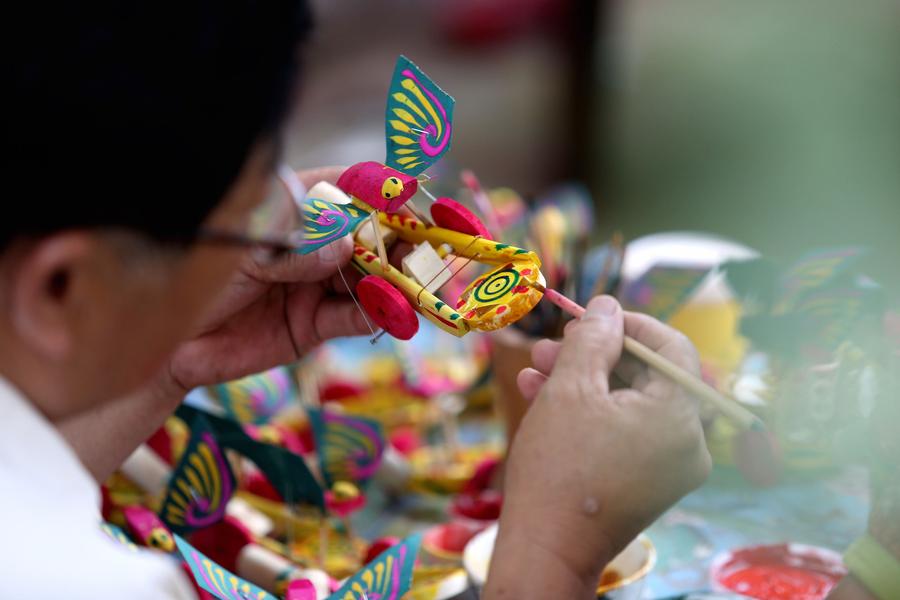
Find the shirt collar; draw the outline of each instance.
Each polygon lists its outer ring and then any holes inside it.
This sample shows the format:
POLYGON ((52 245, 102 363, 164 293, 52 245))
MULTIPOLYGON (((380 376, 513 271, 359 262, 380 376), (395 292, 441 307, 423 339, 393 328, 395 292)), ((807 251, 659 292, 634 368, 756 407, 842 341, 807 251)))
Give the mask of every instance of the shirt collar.
POLYGON ((82 502, 96 512, 100 504, 99 490, 97 484, 57 429, 9 382, 0 375, 0 470, 6 471, 14 485, 25 486, 43 495, 63 494, 64 502, 82 502))

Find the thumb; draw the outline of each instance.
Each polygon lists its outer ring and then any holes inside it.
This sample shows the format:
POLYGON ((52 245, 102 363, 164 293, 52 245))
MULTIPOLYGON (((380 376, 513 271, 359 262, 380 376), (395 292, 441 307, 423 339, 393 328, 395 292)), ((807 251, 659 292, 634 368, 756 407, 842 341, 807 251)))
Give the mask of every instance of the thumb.
POLYGON ((624 323, 623 312, 618 302, 610 296, 595 297, 587 306, 585 314, 573 325, 567 329, 553 373, 553 377, 571 378, 585 383, 603 394, 608 391, 610 373, 618 362, 622 352, 624 332, 624 323))

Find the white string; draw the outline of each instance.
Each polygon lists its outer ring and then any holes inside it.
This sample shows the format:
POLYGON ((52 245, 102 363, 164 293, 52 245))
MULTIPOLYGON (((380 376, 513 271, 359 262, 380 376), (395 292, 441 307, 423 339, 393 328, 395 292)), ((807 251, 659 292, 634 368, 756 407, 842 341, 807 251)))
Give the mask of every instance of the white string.
POLYGON ((437 198, 428 191, 424 186, 424 185, 420 184, 419 186, 419 190, 421 190, 432 202, 436 202, 437 198))
POLYGON ((364 310, 356 298, 347 281, 342 271, 340 264, 337 265, 339 274, 351 298, 354 302, 361 315, 362 315, 365 322, 370 331, 371 335, 376 336, 375 331, 370 323, 364 310))

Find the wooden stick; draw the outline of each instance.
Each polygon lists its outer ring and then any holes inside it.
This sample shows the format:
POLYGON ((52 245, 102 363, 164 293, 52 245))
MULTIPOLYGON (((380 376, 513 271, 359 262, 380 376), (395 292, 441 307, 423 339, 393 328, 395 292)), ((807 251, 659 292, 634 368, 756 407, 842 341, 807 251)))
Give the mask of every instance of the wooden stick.
MULTIPOLYGON (((624 349, 632 355, 669 378, 689 392, 710 403, 737 425, 744 429, 764 430, 765 426, 759 418, 743 407, 732 397, 724 395, 696 376, 690 373, 626 334, 624 338, 624 349)), ((555 290, 546 288, 536 283, 531 285, 543 293, 546 299, 578 319, 586 313, 584 308, 555 290)))
POLYGON ((319 535, 318 561, 321 569, 327 572, 327 559, 329 547, 329 536, 327 519, 324 513, 320 522, 319 535))
POLYGON ((377 247, 380 262, 381 262, 382 271, 385 272, 390 268, 388 262, 387 254, 383 238, 381 234, 381 230, 379 220, 379 211, 376 210, 371 213, 370 218, 377 247))

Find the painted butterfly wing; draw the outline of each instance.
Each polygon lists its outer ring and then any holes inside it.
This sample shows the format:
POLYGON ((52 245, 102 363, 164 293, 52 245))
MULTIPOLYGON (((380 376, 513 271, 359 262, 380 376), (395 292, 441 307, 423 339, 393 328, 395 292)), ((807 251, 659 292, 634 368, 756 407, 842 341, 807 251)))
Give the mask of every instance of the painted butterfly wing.
POLYGON ((189 443, 170 479, 160 513, 162 519, 174 532, 182 534, 217 523, 224 516, 226 506, 235 489, 235 479, 224 453, 209 423, 200 413, 190 419, 191 437, 189 443))
POLYGON ((229 417, 240 423, 262 424, 267 422, 290 403, 295 396, 295 392, 288 369, 283 366, 213 387, 212 392, 229 417))
POLYGON ((116 525, 108 522, 102 522, 100 525, 101 530, 112 539, 133 551, 138 553, 139 549, 138 546, 130 539, 123 529, 116 525))
POLYGON ((375 473, 380 464, 385 445, 381 425, 375 421, 360 417, 354 417, 313 409, 308 410, 313 429, 322 474, 329 488, 335 481, 350 481, 364 486, 375 473))
POLYGON ((624 303, 628 309, 643 312, 663 321, 667 321, 701 284, 711 270, 707 268, 683 267, 660 265, 655 265, 635 281, 628 285, 624 293, 624 303))
POLYGON ((177 548, 199 587, 208 592, 220 600, 277 600, 274 596, 257 586, 246 581, 217 564, 176 534, 174 537, 177 548))
POLYGON ((833 285, 840 284, 853 268, 858 265, 866 253, 865 249, 857 247, 819 249, 812 251, 801 258, 785 271, 781 279, 782 293, 775 307, 777 313, 791 312, 802 299, 805 294, 833 285))
POLYGON ((176 415, 188 423, 199 414, 208 423, 223 446, 235 451, 255 463, 283 499, 290 504, 306 502, 324 509, 325 503, 322 487, 310 471, 302 457, 286 449, 253 439, 234 421, 213 415, 183 403, 176 411, 176 415))
POLYGON ((858 282, 851 286, 829 287, 808 293, 799 300, 792 315, 809 323, 809 333, 806 341, 824 351, 831 352, 843 342, 853 336, 862 319, 883 314, 884 310, 882 289, 876 285, 866 282, 858 282))
POLYGON ((412 62, 404 56, 399 56, 388 93, 385 122, 387 152, 386 165, 403 173, 414 176, 424 171, 439 160, 450 148, 452 133, 452 122, 455 100, 440 88, 412 62))
POLYGON ((421 534, 415 534, 385 551, 346 581, 328 600, 400 600, 411 586, 414 563, 421 543, 421 534))
POLYGON ((297 240, 295 253, 306 254, 315 251, 354 231, 362 221, 368 217, 369 213, 352 204, 336 204, 321 199, 309 198, 302 206, 303 225, 302 230, 302 239, 297 240))

